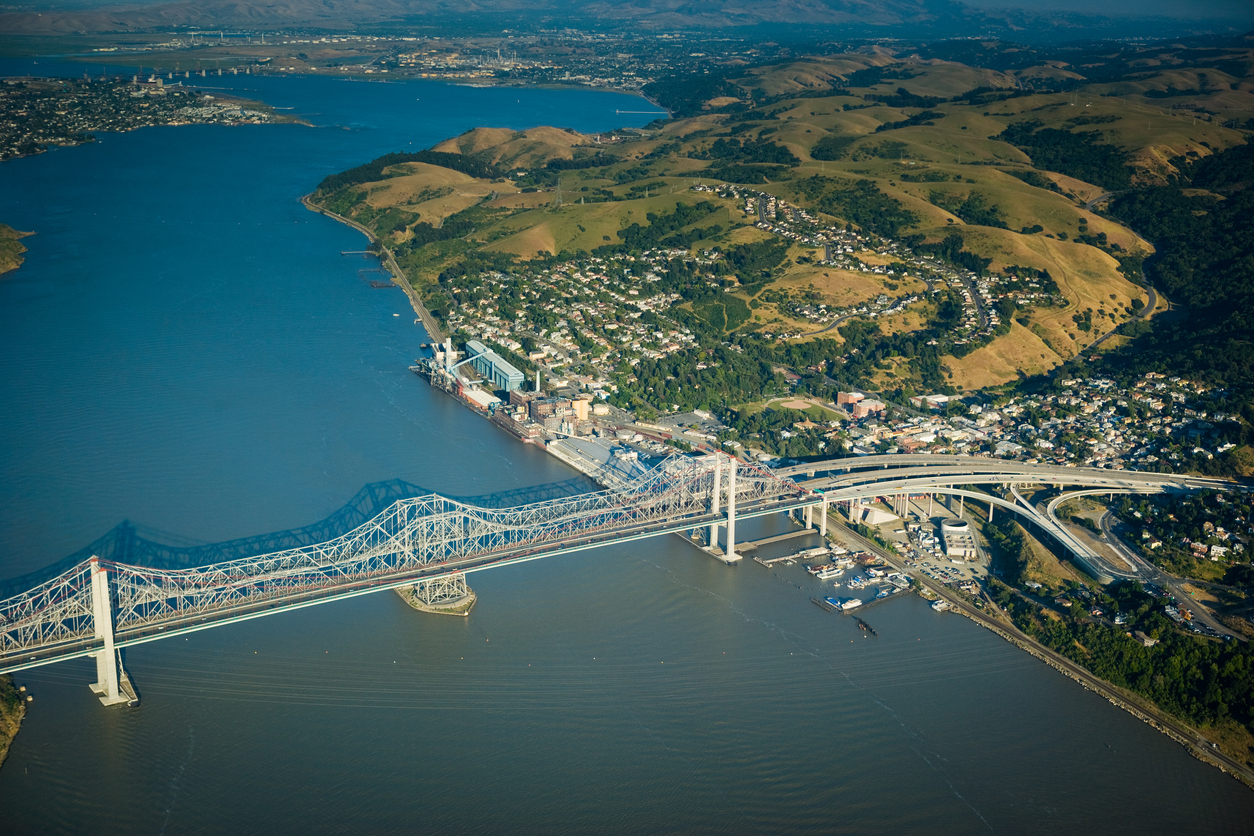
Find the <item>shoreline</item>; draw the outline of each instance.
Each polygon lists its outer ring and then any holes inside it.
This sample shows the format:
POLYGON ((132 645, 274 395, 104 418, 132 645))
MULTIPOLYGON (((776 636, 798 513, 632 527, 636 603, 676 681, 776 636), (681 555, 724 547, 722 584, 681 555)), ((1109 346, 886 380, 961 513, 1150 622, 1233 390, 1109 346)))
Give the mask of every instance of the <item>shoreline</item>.
POLYGON ((18 733, 26 712, 26 704, 23 693, 14 686, 11 675, 0 675, 0 768, 2 768, 10 748, 18 733))
POLYGON ((382 254, 381 260, 407 295, 413 309, 421 321, 431 341, 438 343, 443 342, 445 338, 441 327, 427 308, 408 277, 398 266, 391 251, 364 226, 321 206, 314 202, 312 193, 300 197, 300 202, 309 210, 329 217, 363 233, 372 245, 378 245, 382 254))
POLYGON ((21 244, 21 239, 35 234, 34 232, 25 232, 14 229, 6 224, 0 222, 0 279, 8 272, 14 271, 21 267, 24 262, 23 254, 27 252, 28 248, 21 244))
MULTIPOLYGON (((317 127, 314 123, 298 116, 279 113, 275 107, 263 101, 239 96, 220 88, 179 84, 164 89, 186 91, 197 97, 210 96, 209 104, 257 112, 265 117, 259 121, 243 118, 215 121, 198 121, 193 118, 172 118, 170 113, 165 120, 147 124, 131 124, 118 127, 87 127, 75 134, 64 134, 39 140, 34 149, 4 157, 2 161, 6 162, 47 153, 54 148, 71 148, 96 142, 98 134, 119 134, 149 128, 174 127, 213 124, 231 127, 258 124, 293 124, 309 127, 317 127)), ((69 77, 51 76, 0 76, 0 82, 47 83, 58 83, 67 81, 69 77)), ((107 79, 124 84, 129 83, 123 78, 107 79)))
POLYGON ((952 610, 983 627, 1114 705, 1180 744, 1192 757, 1229 775, 1254 790, 1254 771, 1228 756, 1202 733, 1137 695, 1127 692, 1032 639, 1012 624, 1004 623, 987 612, 979 610, 947 587, 935 585, 927 578, 917 577, 895 556, 851 530, 837 512, 833 518, 842 537, 851 537, 863 547, 885 558, 895 568, 916 578, 928 590, 950 604, 952 610))

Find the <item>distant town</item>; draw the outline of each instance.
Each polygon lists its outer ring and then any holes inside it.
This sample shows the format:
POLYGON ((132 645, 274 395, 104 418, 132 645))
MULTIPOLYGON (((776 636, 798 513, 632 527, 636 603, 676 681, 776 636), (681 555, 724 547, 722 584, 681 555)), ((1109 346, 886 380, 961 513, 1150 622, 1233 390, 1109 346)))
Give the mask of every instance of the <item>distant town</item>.
POLYGON ((9 78, 0 83, 0 160, 40 153, 51 146, 76 145, 91 141, 93 132, 130 130, 157 125, 208 124, 257 124, 275 121, 292 121, 286 117, 276 117, 269 109, 256 103, 205 93, 183 85, 192 78, 190 72, 176 80, 171 73, 164 77, 154 75, 144 76, 66 79, 9 78))
POLYGON ((651 33, 589 32, 566 28, 547 31, 514 32, 507 30, 495 35, 463 37, 428 34, 328 34, 324 31, 209 30, 185 32, 159 40, 142 36, 117 36, 113 45, 94 48, 84 66, 94 67, 90 59, 177 72, 228 71, 275 74, 295 73, 434 78, 475 83, 532 84, 563 84, 637 91, 649 81, 668 75, 721 67, 729 61, 745 65, 790 58, 795 47, 717 34, 702 38, 696 49, 688 33, 668 32, 651 33))

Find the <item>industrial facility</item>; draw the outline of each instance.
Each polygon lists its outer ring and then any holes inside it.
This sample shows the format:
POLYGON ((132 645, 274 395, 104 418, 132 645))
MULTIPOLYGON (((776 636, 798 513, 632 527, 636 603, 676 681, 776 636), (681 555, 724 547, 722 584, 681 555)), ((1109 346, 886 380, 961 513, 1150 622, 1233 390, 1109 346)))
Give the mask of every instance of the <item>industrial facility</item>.
POLYGON ((958 559, 975 560, 978 556, 975 539, 969 524, 966 520, 956 519, 942 521, 941 529, 946 555, 951 559, 958 559))
POLYGON ((477 340, 470 340, 465 344, 471 364, 495 390, 511 391, 518 389, 523 385, 525 378, 524 374, 492 350, 477 340))

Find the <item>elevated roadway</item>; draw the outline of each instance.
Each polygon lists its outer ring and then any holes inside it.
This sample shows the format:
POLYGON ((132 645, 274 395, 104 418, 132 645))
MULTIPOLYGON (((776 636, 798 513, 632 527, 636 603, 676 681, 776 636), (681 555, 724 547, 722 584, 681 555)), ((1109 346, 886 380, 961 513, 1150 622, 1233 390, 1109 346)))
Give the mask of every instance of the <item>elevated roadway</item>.
POLYGON ((820 474, 845 473, 851 475, 860 472, 920 468, 933 472, 945 467, 952 473, 966 472, 973 474, 1022 475, 1033 478, 1017 480, 1024 482, 1033 481, 1044 484, 1086 484, 1082 480, 1114 479, 1136 484, 1174 482, 1195 489, 1208 488, 1221 490, 1250 489, 1240 483, 1223 479, 1116 469, 1065 466, 1025 462, 980 456, 913 454, 884 454, 869 456, 853 456, 776 468, 774 473, 791 478, 813 478, 820 474))
POLYGON ((915 493, 941 493, 990 504, 1018 514, 1059 542, 1086 568, 1098 564, 1093 551, 1051 515, 1018 500, 969 489, 971 485, 1006 486, 1034 483, 1077 486, 1103 492, 1157 492, 1239 487, 1221 480, 1087 468, 1064 468, 966 456, 879 456, 832 460, 773 470, 714 455, 701 457, 676 456, 632 480, 617 481, 611 489, 573 495, 558 491, 545 500, 512 507, 487 507, 434 495, 399 498, 346 532, 320 541, 259 538, 277 551, 240 553, 244 540, 232 544, 233 559, 182 568, 156 568, 90 556, 53 577, 0 602, 0 674, 86 656, 97 658, 99 690, 117 696, 118 649, 211 627, 389 589, 430 583, 471 572, 665 534, 710 527, 713 546, 719 525, 726 525, 728 546, 721 559, 734 561, 734 520, 805 508, 808 523, 814 507, 821 506, 823 531, 830 503, 915 493), (817 477, 801 484, 792 478, 804 475, 817 477))
POLYGON ((346 533, 325 541, 186 569, 157 569, 102 560, 94 556, 31 589, 0 602, 0 674, 86 656, 98 659, 98 687, 116 697, 119 674, 115 659, 118 649, 220 625, 404 586, 412 586, 471 572, 676 532, 726 525, 728 546, 724 559, 734 559, 734 521, 821 504, 822 497, 755 465, 736 464, 725 457, 674 457, 618 488, 551 499, 520 506, 491 508, 432 495, 401 499, 346 533))
POLYGON ((1054 513, 1062 498, 1045 507, 1034 506, 1018 493, 1018 485, 1082 486, 1082 491, 1064 496, 1092 493, 1133 493, 1190 492, 1200 490, 1249 490, 1248 486, 1227 480, 1175 474, 1037 464, 974 456, 896 454, 835 459, 780 468, 776 472, 794 478, 810 477, 802 482, 806 487, 821 491, 828 502, 857 501, 875 497, 930 493, 973 499, 1016 513, 1037 530, 1064 547, 1081 567, 1104 583, 1119 577, 1138 577, 1138 572, 1117 566, 1057 520, 1054 513), (993 494, 966 490, 961 486, 1004 487, 1014 499, 1010 502, 993 494))

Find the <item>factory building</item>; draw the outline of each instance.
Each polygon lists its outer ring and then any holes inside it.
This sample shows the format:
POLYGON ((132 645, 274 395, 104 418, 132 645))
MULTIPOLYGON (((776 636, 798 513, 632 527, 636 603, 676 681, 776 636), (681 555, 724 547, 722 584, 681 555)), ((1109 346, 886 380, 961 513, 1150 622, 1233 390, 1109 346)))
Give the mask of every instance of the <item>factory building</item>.
POLYGON ((494 389, 508 391, 518 390, 523 384, 525 379, 524 374, 478 340, 469 340, 466 345, 467 351, 470 356, 472 365, 494 389))

